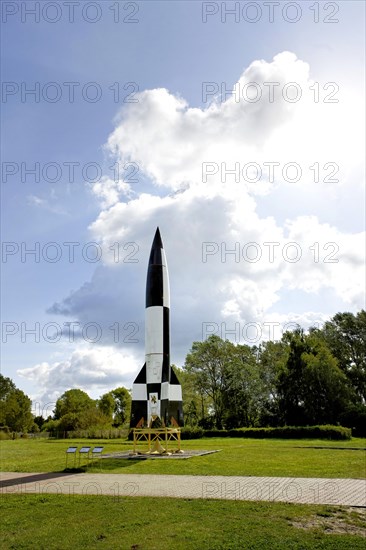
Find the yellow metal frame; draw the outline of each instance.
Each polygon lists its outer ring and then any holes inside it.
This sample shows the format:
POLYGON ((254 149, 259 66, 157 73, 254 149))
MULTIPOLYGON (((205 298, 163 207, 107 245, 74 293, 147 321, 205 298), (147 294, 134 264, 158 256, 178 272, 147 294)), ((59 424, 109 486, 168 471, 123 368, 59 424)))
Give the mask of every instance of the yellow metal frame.
POLYGON ((166 454, 181 452, 181 428, 133 428, 133 435, 134 453, 145 454, 166 454), (147 444, 147 450, 142 451, 138 451, 137 446, 143 444, 147 444))

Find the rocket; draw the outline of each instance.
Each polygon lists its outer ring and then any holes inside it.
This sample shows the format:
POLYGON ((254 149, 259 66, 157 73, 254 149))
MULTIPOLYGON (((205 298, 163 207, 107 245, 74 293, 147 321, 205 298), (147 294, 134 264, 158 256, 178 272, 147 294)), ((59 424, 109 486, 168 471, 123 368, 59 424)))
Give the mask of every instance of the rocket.
POLYGON ((132 387, 131 428, 142 427, 173 426, 183 426, 182 389, 177 377, 170 364, 170 297, 168 267, 159 228, 157 228, 151 248, 147 274, 146 289, 145 334, 145 363, 136 378, 132 387))

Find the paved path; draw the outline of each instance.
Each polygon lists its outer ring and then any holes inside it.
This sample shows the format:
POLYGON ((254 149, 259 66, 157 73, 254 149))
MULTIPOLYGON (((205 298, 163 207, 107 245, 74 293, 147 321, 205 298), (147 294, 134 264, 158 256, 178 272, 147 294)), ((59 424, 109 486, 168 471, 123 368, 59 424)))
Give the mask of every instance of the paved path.
POLYGON ((94 494, 120 496, 138 496, 188 498, 206 498, 236 500, 255 500, 300 503, 341 505, 366 507, 366 480, 362 479, 289 478, 221 476, 156 475, 120 474, 100 474, 80 473, 74 474, 52 473, 19 473, 5 472, 0 474, 0 486, 2 494, 27 493, 94 494))

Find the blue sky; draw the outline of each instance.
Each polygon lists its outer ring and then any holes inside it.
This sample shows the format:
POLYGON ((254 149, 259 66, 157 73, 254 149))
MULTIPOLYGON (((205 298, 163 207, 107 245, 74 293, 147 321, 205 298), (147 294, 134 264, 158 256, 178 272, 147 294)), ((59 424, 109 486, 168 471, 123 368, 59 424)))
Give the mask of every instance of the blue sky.
POLYGON ((266 339, 269 324, 276 329, 291 321, 307 326, 323 321, 338 311, 356 311, 364 307, 365 196, 363 156, 364 2, 281 2, 275 9, 273 22, 269 22, 269 6, 262 2, 77 2, 73 22, 63 1, 42 11, 47 3, 40 2, 39 21, 24 9, 38 8, 36 2, 2 2, 2 237, 3 241, 2 272, 2 371, 38 403, 53 403, 64 390, 80 386, 95 397, 122 383, 129 386, 144 357, 144 291, 148 254, 156 225, 160 226, 170 269, 172 304, 172 361, 180 366, 193 341, 207 336, 207 327, 238 331, 243 344, 253 328, 266 339), (68 321, 83 329, 89 322, 100 328, 102 337, 93 344, 92 324, 85 338, 64 334, 51 344, 52 322, 64 328, 68 321), (243 182, 242 170, 249 162, 261 166, 261 181, 243 182), (285 101, 279 91, 292 82, 302 91, 298 102, 285 101), (205 101, 203 89, 232 89, 236 82, 240 97, 212 95, 205 101), (302 167, 300 181, 287 181, 282 168, 290 162, 302 167), (253 81, 263 96, 258 102, 251 102, 243 93, 253 81), (247 243, 256 242, 263 254, 258 262, 251 263, 247 243), (230 175, 223 181, 222 162, 228 170, 240 164, 240 182, 230 175), (30 255, 21 258, 22 247, 32 248, 40 246, 39 263, 30 255), (218 252, 202 260, 205 243, 216 243, 218 252), (94 264, 81 250, 90 243, 85 252, 102 251, 102 258, 94 264), (265 166, 278 161, 274 182, 269 181, 265 166), (269 262, 267 242, 277 243, 275 262, 269 262), (118 241, 121 255, 117 264, 109 247, 118 241), (116 183, 111 165, 127 166, 116 183), (218 172, 204 180, 202 175, 209 162, 218 172), (40 180, 23 170, 38 163, 40 180), (267 82, 276 82, 274 101, 269 101, 267 82), (75 242, 75 262, 70 262, 68 242, 75 242), (25 331, 39 324, 40 340, 25 331), (59 262, 45 261, 42 251, 51 258, 61 251, 59 262), (292 263, 290 253, 301 251, 301 260, 292 263), (239 246, 239 256, 220 254, 239 246), (68 81, 74 83, 74 101, 70 101, 68 81), (119 341, 114 336, 114 323, 120 323, 119 341), (138 167, 136 181, 130 181, 132 167, 138 167), (319 182, 314 179, 316 162, 320 170, 319 182), (39 85, 36 96, 24 92, 39 85), (226 14, 237 4, 238 16, 226 14), (74 179, 70 177, 70 163, 75 163, 74 179), (123 102, 132 91, 134 103, 123 102), (297 242, 297 248, 285 248, 289 242, 297 242), (99 100, 92 102, 95 92, 102 94, 99 100), (338 173, 328 182, 335 165, 338 173), (327 96, 338 100, 327 104, 327 96))

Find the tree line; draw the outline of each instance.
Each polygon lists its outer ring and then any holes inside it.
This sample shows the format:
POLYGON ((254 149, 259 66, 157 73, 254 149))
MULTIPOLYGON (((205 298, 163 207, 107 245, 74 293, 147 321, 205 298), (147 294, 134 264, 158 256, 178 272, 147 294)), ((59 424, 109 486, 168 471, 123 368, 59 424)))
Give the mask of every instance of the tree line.
POLYGON ((98 399, 93 399, 84 391, 80 389, 72 389, 65 391, 57 401, 53 417, 49 418, 42 426, 42 431, 47 431, 58 436, 67 432, 73 431, 108 430, 112 428, 122 427, 129 421, 131 406, 131 398, 130 391, 124 387, 119 387, 104 394, 98 399))
MULTIPOLYGON (((182 385, 185 425, 207 428, 273 427, 280 426, 302 426, 320 424, 338 424, 353 428, 354 435, 366 436, 366 311, 362 310, 355 315, 351 313, 338 313, 321 328, 312 328, 307 332, 300 328, 284 333, 281 340, 263 342, 258 346, 238 345, 213 335, 203 342, 194 342, 182 368, 174 367, 182 385)), ((94 428, 106 429, 128 425, 131 405, 130 391, 122 386, 106 393, 96 400, 80 389, 66 390, 57 401, 53 416, 47 419, 32 416, 30 398, 17 388, 11 379, 0 375, 0 426, 14 432, 26 432, 44 430, 57 434, 64 432, 94 428)))
POLYGON ((23 433, 45 431, 49 432, 53 435, 61 436, 67 432, 78 430, 87 430, 94 429, 105 430, 126 425, 129 420, 131 404, 131 396, 129 390, 124 387, 118 387, 103 395, 98 399, 93 399, 84 391, 80 389, 71 389, 64 392, 57 401, 52 415, 45 419, 41 416, 34 416, 31 411, 31 399, 15 386, 12 380, 0 374, 0 430, 4 432, 23 433))
POLYGON ((321 328, 311 328, 307 333, 301 328, 284 333, 280 341, 266 341, 257 346, 237 345, 213 335, 203 342, 194 342, 182 369, 176 369, 183 386, 185 420, 187 425, 198 425, 205 428, 269 427, 292 425, 300 426, 320 424, 339 424, 353 428, 358 435, 366 435, 366 313, 362 310, 355 315, 347 312, 337 314, 321 328))

